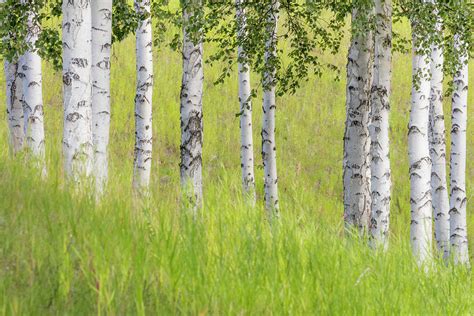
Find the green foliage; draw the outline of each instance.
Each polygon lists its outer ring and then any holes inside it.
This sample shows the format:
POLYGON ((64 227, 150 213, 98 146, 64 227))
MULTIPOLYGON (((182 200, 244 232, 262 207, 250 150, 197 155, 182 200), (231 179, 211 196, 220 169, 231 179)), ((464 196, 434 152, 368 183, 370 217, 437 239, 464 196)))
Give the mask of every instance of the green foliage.
MULTIPOLYGON (((309 73, 309 78, 294 95, 284 95, 278 101, 277 139, 281 214, 281 226, 269 229, 263 208, 263 172, 259 146, 255 146, 256 177, 258 201, 255 209, 248 207, 242 199, 239 148, 239 119, 233 114, 239 110, 236 71, 221 86, 212 85, 224 65, 217 62, 213 67, 205 65, 203 178, 205 207, 198 222, 190 221, 180 210, 180 178, 178 165, 180 152, 179 101, 181 74, 181 55, 164 47, 159 51, 155 50, 153 153, 151 191, 152 201, 146 204, 135 203, 132 196, 134 133, 135 66, 129 53, 134 50, 134 39, 131 35, 122 42, 115 44, 111 70, 112 111, 110 151, 110 185, 102 202, 98 204, 89 193, 74 193, 64 181, 61 153, 62 121, 61 74, 53 72, 49 63, 44 63, 43 82, 48 179, 44 182, 28 168, 24 157, 8 156, 6 113, 0 110, 0 308, 1 314, 70 314, 74 315, 105 314, 127 315, 132 314, 246 314, 425 315, 437 314, 464 315, 474 313, 473 273, 436 262, 432 271, 426 274, 415 266, 409 246, 410 203, 406 133, 409 117, 411 56, 397 53, 393 56, 393 91, 391 99, 390 135, 393 185, 390 248, 387 254, 374 253, 362 242, 346 240, 343 236, 342 173, 342 142, 345 117, 345 78, 335 82, 331 71, 323 71, 320 78, 309 73)), ((345 36, 339 54, 321 53, 322 62, 342 67, 346 64, 347 40, 345 36)), ((474 205, 470 200, 467 205, 470 254, 474 253, 474 205)), ((467 159, 467 196, 472 194, 474 174, 474 159, 467 159)), ((254 138, 258 144, 262 114, 256 102, 254 109, 254 138)), ((403 35, 410 34, 406 21, 395 25, 396 32, 403 35)), ((204 52, 211 55, 219 49, 214 43, 206 43, 204 52)), ((446 127, 450 126, 449 100, 445 100, 446 127)), ((282 63, 286 65, 286 44, 283 39, 282 63)), ((474 138, 468 137, 467 148, 474 148, 474 138)), ((0 100, 5 100, 5 89, 0 89, 0 100)), ((474 94, 469 94, 468 104, 474 104, 474 94)), ((0 86, 4 86, 4 76, 0 71, 0 86)), ((469 121, 474 120, 474 112, 469 111, 469 121)), ((253 83, 261 74, 252 73, 253 83)), ((472 73, 468 83, 474 83, 472 73)))

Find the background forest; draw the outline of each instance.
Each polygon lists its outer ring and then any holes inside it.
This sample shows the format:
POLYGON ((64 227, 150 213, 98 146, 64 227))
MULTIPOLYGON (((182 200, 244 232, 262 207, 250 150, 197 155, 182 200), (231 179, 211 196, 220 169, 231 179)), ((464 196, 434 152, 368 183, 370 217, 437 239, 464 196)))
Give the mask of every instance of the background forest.
MULTIPOLYGON (((0 314, 226 314, 320 313, 329 314, 470 314, 474 312, 474 286, 471 272, 463 267, 446 266, 439 258, 429 273, 418 267, 412 256, 409 243, 410 217, 407 135, 411 84, 411 54, 394 53, 390 127, 392 174, 392 195, 389 250, 385 253, 371 250, 362 240, 344 238, 342 191, 342 160, 345 113, 345 75, 335 81, 336 73, 328 70, 319 77, 311 76, 295 94, 278 97, 277 129, 281 221, 269 227, 262 202, 250 208, 242 196, 239 150, 239 108, 236 70, 221 86, 213 84, 220 74, 223 64, 205 65, 203 174, 204 206, 197 220, 181 212, 179 163, 180 155, 179 101, 182 65, 180 54, 166 47, 154 48, 153 154, 149 200, 134 200, 132 186, 134 141, 135 49, 133 35, 113 46, 111 73, 111 129, 109 151, 109 182, 104 198, 97 202, 93 190, 78 193, 68 189, 64 178, 61 151, 63 121, 61 73, 43 61, 43 90, 48 178, 42 179, 31 170, 21 154, 14 157, 9 154, 6 112, 0 112, 0 314)), ((474 224, 472 196, 474 160, 469 158, 474 147, 473 114, 471 110, 468 115, 467 206, 470 255, 474 252, 474 224)), ((254 99, 255 177, 258 201, 262 200, 263 175, 259 139, 261 124, 261 90, 254 99)), ((334 62, 344 74, 350 29, 338 54, 324 54, 324 60, 334 62)), ((410 38, 409 22, 394 23, 394 30, 410 38)), ((446 126, 450 126, 450 98, 446 98, 444 106, 446 126)), ((0 101, 5 99, 5 77, 0 73, 0 101)), ((217 48, 207 43, 203 51, 210 56, 217 48)), ((474 94, 469 92, 468 107, 474 104, 474 94)), ((473 71, 469 75, 470 87, 474 84, 473 71)), ((283 39, 279 45, 285 50, 288 44, 283 39)), ((253 73, 252 82, 259 83, 259 77, 253 73)), ((447 151, 450 145, 447 133, 447 151)))

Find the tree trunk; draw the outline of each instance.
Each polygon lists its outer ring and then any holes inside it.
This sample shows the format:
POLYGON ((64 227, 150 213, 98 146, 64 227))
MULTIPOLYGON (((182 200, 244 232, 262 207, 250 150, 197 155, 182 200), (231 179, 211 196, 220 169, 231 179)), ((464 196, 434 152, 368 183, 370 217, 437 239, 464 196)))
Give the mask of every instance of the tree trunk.
POLYGON ((76 1, 64 1, 62 6, 63 14, 63 67, 64 119, 63 146, 65 169, 66 174, 74 181, 79 181, 81 177, 87 176, 91 174, 93 163, 92 114, 91 97, 91 13, 90 0, 78 0, 76 1))
POLYGON ((9 132, 9 141, 13 154, 20 152, 24 147, 25 140, 24 127, 24 115, 21 101, 22 97, 22 91, 23 89, 21 80, 18 74, 18 62, 8 62, 6 59, 4 63, 4 68, 6 83, 6 97, 7 113, 9 132))
POLYGON ((278 0, 272 0, 268 10, 266 29, 265 60, 265 71, 263 75, 263 123, 261 135, 262 137, 262 157, 264 169, 264 192, 265 206, 270 220, 279 216, 278 183, 276 153, 276 141, 275 137, 276 125, 275 119, 276 109, 276 73, 275 64, 277 45, 277 30, 280 4, 278 0))
MULTIPOLYGON (((136 60, 137 82, 135 102, 135 146, 134 169, 133 185, 135 189, 142 190, 147 190, 149 185, 152 156, 152 106, 153 72, 153 62, 152 49, 153 47, 151 18, 148 16, 140 22, 136 34, 136 60)), ((135 8, 138 13, 150 15, 150 0, 135 0, 135 8)))
POLYGON ((108 156, 107 149, 109 141, 110 119, 110 65, 112 22, 112 0, 95 0, 91 2, 92 14, 92 66, 91 70, 92 80, 92 128, 94 148, 95 153, 94 158, 94 174, 96 182, 96 191, 100 194, 104 189, 108 176, 108 156))
POLYGON ((410 192, 411 212, 411 242, 413 253, 419 264, 423 263, 431 258, 432 236, 432 213, 431 190, 430 182, 431 178, 431 160, 429 150, 428 130, 429 120, 429 111, 430 103, 429 99, 430 91, 430 82, 429 75, 430 67, 427 54, 426 56, 421 50, 423 38, 418 34, 416 22, 412 22, 413 49, 412 72, 413 80, 412 84, 411 107, 408 137, 408 145, 410 169, 410 180, 411 188, 410 192))
POLYGON ((375 44, 374 75, 372 87, 371 102, 371 123, 370 127, 371 143, 371 197, 372 201, 371 210, 371 239, 374 247, 380 246, 386 250, 388 246, 389 218, 390 214, 391 186, 391 173, 389 151, 389 124, 391 81, 391 55, 392 33, 392 5, 391 0, 376 0, 375 3, 377 27, 375 35, 375 44))
POLYGON ((466 138, 467 116, 468 73, 468 55, 464 43, 460 37, 456 34, 455 39, 455 49, 461 54, 460 63, 460 68, 453 77, 454 85, 454 91, 452 99, 452 117, 451 140, 451 156, 450 169, 451 177, 450 188, 451 192, 450 197, 450 233, 451 249, 454 260, 456 264, 469 264, 466 216, 466 206, 467 202, 465 181, 466 167, 466 138))
POLYGON ((190 23, 195 12, 201 4, 201 0, 189 0, 185 5, 183 9, 183 17, 184 21, 183 32, 183 66, 182 83, 180 97, 181 139, 181 144, 180 148, 181 154, 180 171, 183 194, 189 206, 195 210, 202 207, 202 153, 203 137, 202 106, 203 84, 204 77, 203 72, 203 48, 201 34, 196 34, 190 33, 191 30, 190 23))
MULTIPOLYGON (((430 156, 432 161, 431 178, 431 189, 433 212, 435 227, 435 238, 438 250, 442 253, 444 259, 448 259, 449 253, 449 203, 446 179, 446 156, 445 133, 445 126, 443 108, 443 64, 444 60, 443 49, 440 45, 433 44, 431 47, 431 67, 430 113, 429 128, 430 156)), ((437 16, 436 32, 441 34, 442 28, 440 18, 437 16)), ((437 10, 434 14, 438 15, 437 10)))
MULTIPOLYGON (((256 197, 255 193, 254 170, 253 138, 252 131, 252 111, 251 96, 250 73, 250 67, 246 60, 246 55, 242 46, 238 46, 238 56, 239 60, 238 65, 239 100, 240 104, 240 120, 241 142, 241 151, 240 155, 241 159, 242 181, 243 189, 246 198, 254 205, 256 197)), ((244 37, 247 32, 245 9, 241 6, 245 0, 236 0, 236 8, 237 6, 236 16, 238 28, 237 35, 240 38, 244 37)))
MULTIPOLYGON (((20 75, 22 79, 23 91, 23 98, 22 102, 24 117, 24 132, 26 137, 28 148, 33 155, 43 175, 46 173, 45 158, 45 143, 44 122, 43 107, 42 84, 42 71, 41 58, 35 50, 36 42, 38 38, 40 31, 35 12, 28 11, 27 26, 28 30, 26 38, 27 43, 30 49, 22 56, 19 69, 20 75)), ((25 0, 21 1, 26 4, 25 0)))
MULTIPOLYGON (((350 230, 356 229, 361 234, 368 233, 371 202, 370 150, 371 144, 369 133, 370 95, 372 70, 373 42, 371 32, 364 34, 353 34, 348 56, 347 73, 346 108, 346 117, 344 141, 343 177, 344 191, 344 218, 346 228, 350 230)), ((355 8, 352 14, 352 21, 364 20, 370 15, 371 9, 367 8, 355 8)))

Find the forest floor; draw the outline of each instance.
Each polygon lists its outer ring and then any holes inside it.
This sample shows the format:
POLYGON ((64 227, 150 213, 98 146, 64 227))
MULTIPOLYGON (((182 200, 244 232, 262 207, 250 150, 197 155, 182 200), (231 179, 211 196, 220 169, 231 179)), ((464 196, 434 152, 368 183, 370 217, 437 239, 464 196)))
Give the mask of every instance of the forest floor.
MULTIPOLYGON (((164 49, 155 51, 155 71, 153 132, 154 144, 150 201, 143 203, 134 202, 131 187, 134 140, 134 112, 135 70, 133 37, 114 47, 112 66, 112 122, 110 152, 110 185, 101 203, 96 203, 91 193, 71 192, 64 181, 61 154, 62 122, 62 82, 60 73, 56 73, 45 63, 43 81, 48 177, 42 180, 26 167, 24 156, 13 158, 8 154, 7 122, 3 108, 0 115, 0 314, 218 314, 410 314, 474 314, 474 289, 472 273, 461 268, 447 267, 437 260, 429 271, 420 270, 414 262, 409 245, 410 215, 407 149, 407 126, 409 117, 411 82, 411 55, 395 54, 393 64, 393 92, 391 100, 391 154, 393 185, 390 248, 387 253, 375 253, 362 241, 343 238, 342 158, 345 111, 345 78, 346 48, 330 59, 342 68, 342 81, 334 81, 334 73, 324 73, 321 78, 310 78, 295 95, 277 98, 277 147, 281 216, 280 224, 269 227, 262 205, 263 178, 260 152, 261 94, 253 100, 256 177, 258 195, 257 208, 248 207, 241 197, 237 84, 235 75, 222 85, 212 86, 219 73, 219 67, 206 66, 204 96, 204 144, 203 169, 205 206, 196 222, 180 211, 179 192, 179 96, 181 77, 180 54, 164 49)), ((467 159, 469 251, 474 255, 474 203, 473 199, 474 159, 467 159)), ((473 128, 468 124, 468 157, 472 156, 474 141, 473 128)), ((446 98, 445 107, 447 131, 450 125, 450 100, 446 98)), ((3 72, 0 76, 0 100, 6 99, 3 72)), ((474 92, 469 94, 469 106, 474 104, 474 92)), ((474 111, 469 111, 469 122, 474 122, 474 111)), ((469 85, 474 86, 474 76, 471 70, 469 85)), ((253 85, 259 78, 253 75, 253 85)))

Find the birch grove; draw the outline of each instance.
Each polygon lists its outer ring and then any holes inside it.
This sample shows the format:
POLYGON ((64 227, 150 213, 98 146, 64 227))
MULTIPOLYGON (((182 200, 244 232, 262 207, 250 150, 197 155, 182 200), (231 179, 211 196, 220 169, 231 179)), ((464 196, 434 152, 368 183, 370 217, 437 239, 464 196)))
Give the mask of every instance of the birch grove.
MULTIPOLYGON (((433 213, 434 222, 435 226, 434 231, 437 248, 446 260, 449 255, 449 203, 446 178, 446 153, 445 126, 443 108, 443 67, 444 59, 442 46, 435 42, 431 46, 431 63, 430 65, 431 79, 429 118, 429 131, 430 155, 432 163, 431 176, 431 189, 433 213)), ((436 9, 434 12, 437 20, 435 25, 436 33, 442 34, 442 25, 436 9)))
POLYGON ((92 129, 94 149, 94 173, 96 181, 96 191, 100 194, 103 190, 108 177, 108 155, 107 150, 109 141, 110 123, 110 68, 112 25, 112 0, 96 0, 91 2, 92 16, 92 65, 91 69, 92 83, 92 129))
POLYGON ((278 184, 276 153, 276 141, 275 137, 276 125, 275 119, 276 109, 276 71, 275 66, 277 50, 277 29, 279 14, 280 4, 278 0, 271 0, 267 12, 265 55, 264 57, 266 69, 263 75, 263 120, 261 136, 262 136, 262 158, 264 169, 264 193, 265 207, 268 213, 270 219, 279 217, 278 184))
POLYGON ((455 49, 460 53, 460 67, 453 77, 454 89, 452 100, 451 152, 450 171, 451 178, 450 187, 450 239, 452 255, 455 263, 460 264, 469 265, 467 230, 466 207, 467 202, 465 177, 466 175, 466 144, 467 112, 468 76, 468 52, 462 37, 456 34, 454 43, 455 49))
MULTIPOLYGON (((240 130, 241 144, 240 153, 241 161, 242 183, 244 193, 251 203, 254 204, 256 199, 255 192, 254 167, 253 139, 252 128, 252 111, 251 96, 250 73, 250 66, 246 60, 247 58, 243 47, 240 45, 238 48, 238 57, 240 60, 238 63, 238 78, 239 92, 240 114, 240 130)), ((247 33, 245 10, 242 6, 245 0, 236 0, 237 36, 241 41, 247 33)))
POLYGON ((370 126, 371 146, 371 206, 371 222, 370 227, 371 235, 374 246, 381 246, 386 250, 388 246, 389 218, 390 214, 391 186, 391 174, 389 148, 389 121, 390 105, 391 83, 391 63, 392 25, 392 5, 391 0, 375 0, 376 28, 374 38, 374 70, 372 87, 371 92, 371 122, 370 126))
POLYGON ((202 107, 203 85, 204 78, 203 69, 203 46, 199 26, 192 25, 193 17, 201 4, 201 0, 190 0, 184 1, 183 14, 183 47, 182 54, 183 62, 182 81, 180 97, 181 143, 180 150, 181 154, 180 171, 182 191, 187 203, 195 210, 202 207, 202 156, 203 134, 203 116, 202 107))
POLYGON ((422 264, 431 258, 432 236, 432 224, 431 179, 431 161, 429 147, 428 132, 430 100, 429 58, 423 49, 423 37, 418 31, 418 22, 414 19, 412 23, 413 52, 412 55, 412 81, 411 106, 408 136, 408 152, 410 167, 409 171, 410 177, 410 193, 411 215, 410 236, 413 253, 418 262, 422 264))
POLYGON ((62 25, 63 55, 63 93, 64 115, 63 146, 65 172, 72 180, 79 181, 82 177, 91 175, 93 164, 92 112, 91 99, 91 54, 91 11, 90 0, 81 0, 77 1, 64 1, 62 5, 63 19, 62 25))
MULTIPOLYGON (((371 200, 370 149, 371 141, 369 133, 370 96, 371 86, 373 46, 371 31, 363 33, 359 31, 353 34, 349 50, 347 67, 346 100, 346 118, 344 138, 343 174, 344 194, 344 219, 346 228, 356 229, 361 233, 367 232, 369 227, 371 200)), ((353 23, 362 23, 368 19, 371 13, 371 8, 361 6, 353 8, 352 19, 353 23)))

